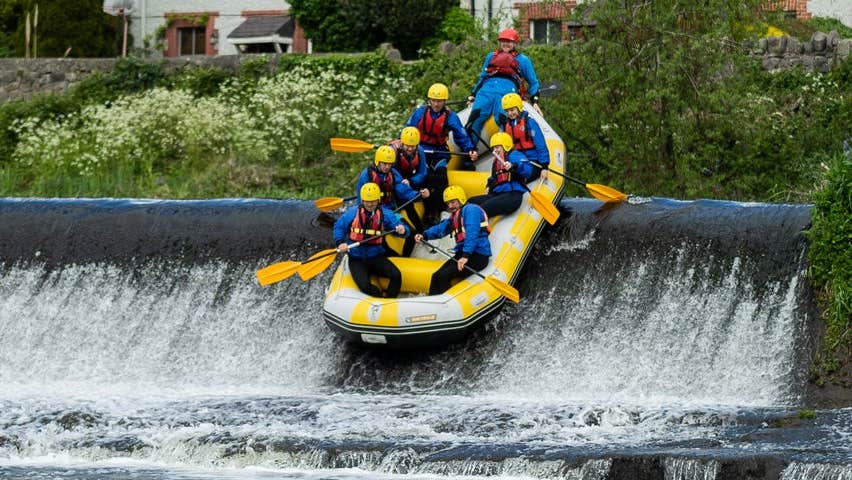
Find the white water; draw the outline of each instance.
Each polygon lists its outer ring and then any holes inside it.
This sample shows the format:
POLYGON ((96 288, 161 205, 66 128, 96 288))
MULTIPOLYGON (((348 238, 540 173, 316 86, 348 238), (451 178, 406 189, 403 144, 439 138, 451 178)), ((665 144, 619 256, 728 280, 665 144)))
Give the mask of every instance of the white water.
MULTIPOLYGON (((684 452, 718 449, 735 454, 794 452, 818 462, 852 460, 852 412, 842 412, 815 438, 742 440, 765 432, 770 418, 787 416, 796 402, 797 341, 806 322, 795 306, 800 276, 757 290, 744 279, 739 258, 729 262, 723 282, 709 280, 710 275, 684 255, 661 286, 648 260, 634 259, 615 283, 600 285, 593 272, 572 272, 579 281, 578 293, 566 296, 556 288, 525 292, 521 307, 509 307, 489 324, 482 340, 413 360, 354 351, 344 346, 322 322, 320 311, 326 277, 305 284, 295 279, 261 290, 253 280, 255 266, 218 263, 203 265, 161 264, 129 270, 107 265, 71 265, 50 273, 39 267, 13 267, 0 272, 0 476, 54 478, 58 471, 71 471, 65 478, 308 478, 312 479, 415 478, 525 478, 605 479, 612 465, 606 454, 665 454, 666 479, 712 479, 720 469, 714 460, 683 458, 684 452)), ((807 478, 830 478, 821 463, 803 463, 807 478)))

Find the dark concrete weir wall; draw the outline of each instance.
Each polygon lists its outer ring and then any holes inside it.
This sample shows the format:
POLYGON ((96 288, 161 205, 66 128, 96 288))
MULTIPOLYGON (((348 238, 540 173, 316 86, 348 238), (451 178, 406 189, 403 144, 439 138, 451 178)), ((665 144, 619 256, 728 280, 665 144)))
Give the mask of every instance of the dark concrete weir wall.
POLYGON ((323 228, 317 210, 308 202, 262 200, 207 200, 191 201, 99 199, 2 199, 0 203, 0 258, 6 263, 20 261, 39 261, 49 265, 94 262, 122 263, 163 258, 196 261, 219 259, 235 261, 266 258, 280 251, 327 244, 329 239, 327 225, 323 228))
MULTIPOLYGON (((34 260, 47 263, 118 262, 165 257, 196 261, 211 259, 240 260, 265 258, 277 250, 330 245, 332 217, 317 211, 310 202, 253 199, 245 200, 209 200, 187 201, 112 199, 0 199, 0 256, 5 262, 34 260)), ((596 243, 603 244, 605 249, 670 251, 671 247, 685 241, 702 245, 720 255, 751 255, 777 262, 780 268, 787 269, 804 243, 802 232, 810 223, 810 205, 747 204, 707 200, 686 202, 655 198, 645 203, 606 206, 594 200, 571 199, 562 202, 563 218, 545 237, 550 243, 579 240, 593 232, 596 243)))

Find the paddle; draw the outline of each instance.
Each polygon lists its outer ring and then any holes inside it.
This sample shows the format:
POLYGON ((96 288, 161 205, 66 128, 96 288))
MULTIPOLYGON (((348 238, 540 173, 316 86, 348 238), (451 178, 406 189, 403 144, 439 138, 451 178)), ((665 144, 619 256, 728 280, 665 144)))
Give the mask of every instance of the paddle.
POLYGON ((544 195, 538 192, 529 191, 532 205, 551 226, 559 219, 560 213, 557 207, 550 202, 544 195))
POLYGON ((345 202, 353 200, 357 198, 357 196, 350 196, 345 198, 337 197, 325 197, 318 199, 314 201, 315 206, 320 210, 325 212, 335 210, 341 207, 345 202))
POLYGON ((362 153, 377 147, 380 145, 375 145, 361 140, 346 138, 332 137, 330 140, 331 150, 350 153, 362 153))
MULTIPOLYGON (((298 272, 304 282, 324 271, 334 260, 333 255, 337 254, 339 250, 335 249, 327 249, 316 253, 307 260, 302 262, 292 261, 285 261, 275 263, 257 271, 256 276, 260 285, 264 286, 279 282, 289 277, 298 272), (318 262, 317 261, 325 258, 325 260, 318 262)), ((358 242, 348 245, 350 249, 356 247, 362 243, 381 238, 395 231, 391 230, 358 242)))
MULTIPOLYGON (((314 201, 315 206, 322 211, 326 212, 335 210, 341 207, 345 202, 353 200, 357 198, 357 196, 351 196, 347 197, 324 197, 314 201)), ((398 212, 407 205, 420 198, 421 194, 419 191, 416 196, 395 209, 394 212, 398 212)))
MULTIPOLYGON (((614 203, 621 202, 627 199, 627 195, 610 187, 603 185, 586 183, 576 178, 555 171, 548 168, 547 170, 553 173, 584 187, 596 198, 606 203, 614 203)), ((534 161, 529 162, 541 168, 546 168, 534 161)))
MULTIPOLYGON (((464 268, 483 279, 498 291, 503 296, 515 303, 519 303, 520 300, 519 291, 507 283, 493 277, 484 275, 465 264, 464 268)), ((450 259, 454 259, 454 256, 442 249, 430 243, 424 239, 420 239, 422 243, 431 248, 438 251, 450 259)))

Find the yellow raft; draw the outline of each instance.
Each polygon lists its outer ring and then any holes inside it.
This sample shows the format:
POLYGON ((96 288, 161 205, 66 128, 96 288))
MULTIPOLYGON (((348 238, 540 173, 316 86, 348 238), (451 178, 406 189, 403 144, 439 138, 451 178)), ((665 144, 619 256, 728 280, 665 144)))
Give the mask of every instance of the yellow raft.
MULTIPOLYGON (((344 255, 329 285, 323 307, 324 320, 335 332, 354 342, 398 348, 414 348, 440 346, 461 340, 481 322, 497 312, 506 300, 494 287, 480 277, 473 275, 457 283, 443 294, 427 296, 431 276, 447 258, 423 245, 417 245, 410 257, 391 257, 403 275, 400 298, 375 298, 361 292, 350 275, 347 259, 344 255)), ((526 193, 520 208, 513 214, 492 219, 492 231, 489 237, 492 249, 491 262, 481 273, 511 284, 515 282, 546 221, 526 193)), ((469 198, 484 193, 492 162, 490 152, 477 160, 477 171, 454 170, 462 161, 455 155, 450 163, 449 184, 461 185, 469 198)), ((550 154, 550 169, 561 174, 565 173, 565 145, 549 125, 528 103, 524 108, 539 124, 546 138, 550 154)), ((537 197, 558 205, 564 190, 564 178, 551 172, 546 181, 536 180, 527 185, 531 191, 537 193, 537 197)), ((448 252, 455 245, 451 237, 429 241, 448 252)), ((485 124, 483 138, 486 142, 498 128, 492 119, 485 124)), ((397 251, 401 251, 401 239, 388 236, 389 245, 397 251)), ((385 288, 387 280, 373 277, 373 282, 385 288)), ((469 109, 458 113, 463 124, 469 113, 469 109)), ((458 151, 451 138, 450 145, 452 151, 458 151)))

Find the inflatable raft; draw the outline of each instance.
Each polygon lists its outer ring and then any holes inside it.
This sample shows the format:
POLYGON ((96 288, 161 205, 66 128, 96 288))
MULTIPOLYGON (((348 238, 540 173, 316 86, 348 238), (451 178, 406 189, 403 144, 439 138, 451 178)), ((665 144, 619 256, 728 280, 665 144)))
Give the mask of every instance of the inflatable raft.
MULTIPOLYGON (((446 259, 444 255, 423 245, 417 245, 410 257, 391 257, 402 273, 402 289, 399 298, 379 298, 368 296, 359 290, 349 272, 347 257, 343 257, 328 287, 323 308, 324 319, 330 328, 350 341, 393 348, 414 348, 439 346, 461 340, 480 323, 498 311, 507 299, 480 276, 472 275, 457 283, 443 294, 427 296, 431 276, 446 259)), ((492 249, 491 261, 480 273, 513 285, 546 222, 527 192, 520 208, 512 214, 491 219, 492 231, 489 237, 492 249)), ((484 193, 492 162, 490 151, 479 158, 476 171, 455 170, 461 163, 461 157, 455 155, 450 163, 449 184, 461 185, 469 198, 484 193)), ((550 170, 565 174, 565 145, 549 125, 528 103, 525 109, 539 124, 547 140, 550 156, 550 170)), ((550 174, 545 182, 538 179, 528 185, 531 192, 536 192, 536 199, 558 205, 564 190, 563 176, 550 174)), ((482 130, 485 142, 499 129, 491 118, 482 130)), ((431 242, 449 252, 455 244, 450 236, 431 242)), ((401 251, 401 239, 390 236, 386 240, 397 251, 401 251)), ((387 280, 374 277, 373 282, 385 288, 387 280)), ((459 113, 460 119, 465 122, 469 113, 468 109, 459 113)), ((450 137, 451 150, 458 151, 450 137)))

